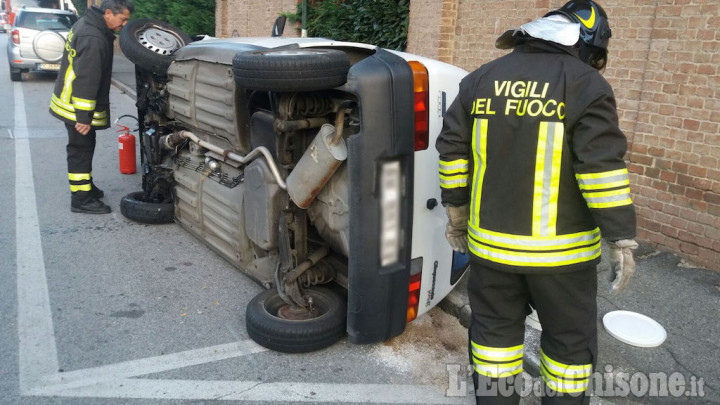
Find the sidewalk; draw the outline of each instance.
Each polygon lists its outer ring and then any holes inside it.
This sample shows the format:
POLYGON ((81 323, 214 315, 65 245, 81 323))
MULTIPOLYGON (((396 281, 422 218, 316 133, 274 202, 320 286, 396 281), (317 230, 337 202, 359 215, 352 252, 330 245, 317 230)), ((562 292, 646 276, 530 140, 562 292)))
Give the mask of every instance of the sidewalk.
POLYGON ((121 53, 117 52, 114 56, 113 61, 112 84, 123 92, 129 95, 134 99, 136 95, 135 74, 135 65, 131 62, 121 53))
MULTIPOLYGON (((642 398, 621 395, 592 402, 624 404, 642 403, 663 404, 691 403, 696 404, 720 404, 720 289, 720 273, 696 268, 670 253, 655 251, 644 244, 636 252, 637 272, 626 290, 616 295, 608 294, 610 273, 606 260, 599 266, 598 283, 598 335, 599 351, 596 371, 602 373, 604 378, 612 378, 611 374, 627 373, 626 380, 640 382, 653 373, 664 373, 668 376, 679 371, 687 387, 675 393, 683 396, 646 396, 642 398), (653 318, 667 330, 667 339, 661 346, 654 348, 641 348, 626 344, 609 335, 602 325, 602 316, 613 310, 634 311, 653 318), (704 393, 704 397, 685 397, 683 393, 691 391, 694 385, 698 394, 704 393)), ((464 326, 469 326, 470 316, 465 277, 454 290, 439 306, 447 312, 457 317, 464 326)), ((116 54, 113 67, 113 84, 131 97, 135 98, 135 66, 121 54, 116 54)), ((539 376, 539 354, 540 331, 528 326, 526 331, 524 368, 531 376, 539 376)), ((618 394, 622 394, 622 384, 614 384, 618 394)))

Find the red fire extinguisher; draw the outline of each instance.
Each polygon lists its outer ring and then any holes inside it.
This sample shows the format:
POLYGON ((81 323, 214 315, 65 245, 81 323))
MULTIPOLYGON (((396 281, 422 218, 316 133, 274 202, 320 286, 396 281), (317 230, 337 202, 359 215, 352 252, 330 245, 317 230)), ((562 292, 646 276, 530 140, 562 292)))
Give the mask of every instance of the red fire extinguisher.
POLYGON ((136 157, 135 136, 131 134, 128 127, 120 125, 118 125, 121 129, 116 132, 121 132, 118 138, 119 156, 119 169, 122 174, 132 174, 136 172, 136 157))

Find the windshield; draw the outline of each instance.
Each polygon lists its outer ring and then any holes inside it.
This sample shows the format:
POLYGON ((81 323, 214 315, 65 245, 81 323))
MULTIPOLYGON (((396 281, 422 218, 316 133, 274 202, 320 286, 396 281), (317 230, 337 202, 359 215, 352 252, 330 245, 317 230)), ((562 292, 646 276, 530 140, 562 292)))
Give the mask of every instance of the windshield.
POLYGON ((35 12, 23 12, 18 15, 18 19, 15 23, 16 27, 33 29, 38 30, 69 30, 78 18, 72 14, 59 14, 35 12))

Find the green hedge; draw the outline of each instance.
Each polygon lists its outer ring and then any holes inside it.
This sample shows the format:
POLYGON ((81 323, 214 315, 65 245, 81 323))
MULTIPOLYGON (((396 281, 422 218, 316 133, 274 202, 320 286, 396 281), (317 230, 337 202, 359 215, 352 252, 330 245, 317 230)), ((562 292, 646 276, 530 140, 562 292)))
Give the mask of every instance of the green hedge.
MULTIPOLYGON (((405 50, 407 45, 407 34, 409 19, 409 0, 325 0, 315 2, 315 6, 308 4, 307 9, 308 13, 306 21, 308 36, 315 37, 323 37, 341 41, 363 42, 395 50, 405 50)), ((297 14, 287 15, 293 21, 302 21, 302 6, 299 2, 297 14)))

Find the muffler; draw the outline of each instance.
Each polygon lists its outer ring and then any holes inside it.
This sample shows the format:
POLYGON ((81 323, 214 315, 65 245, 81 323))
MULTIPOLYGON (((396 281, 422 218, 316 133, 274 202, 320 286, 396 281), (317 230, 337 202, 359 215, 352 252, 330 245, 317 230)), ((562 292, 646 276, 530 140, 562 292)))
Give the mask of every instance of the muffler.
POLYGON ((342 130, 337 131, 332 124, 324 124, 293 170, 286 179, 288 193, 292 201, 300 208, 307 209, 315 198, 348 155, 346 143, 342 137, 342 130))

